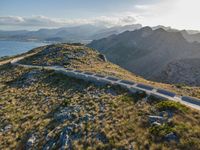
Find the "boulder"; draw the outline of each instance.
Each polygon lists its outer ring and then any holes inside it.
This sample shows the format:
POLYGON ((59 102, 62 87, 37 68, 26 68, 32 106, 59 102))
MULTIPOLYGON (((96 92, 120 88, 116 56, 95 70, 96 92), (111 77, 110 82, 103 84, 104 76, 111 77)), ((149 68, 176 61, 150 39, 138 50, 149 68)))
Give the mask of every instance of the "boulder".
POLYGON ((175 133, 172 132, 170 133, 165 136, 165 140, 170 141, 178 141, 178 138, 175 133))
POLYGON ((36 140, 36 137, 33 135, 31 135, 26 144, 26 150, 28 150, 32 148, 33 147, 36 140))
POLYGON ((9 130, 13 127, 11 126, 13 125, 9 124, 5 126, 3 130, 5 132, 11 131, 9 130))
POLYGON ((99 58, 105 62, 107 62, 107 59, 105 55, 101 54, 99 54, 99 58))
POLYGON ((161 126, 161 123, 160 123, 156 121, 154 122, 150 125, 157 126, 161 126))
POLYGON ((151 123, 151 124, 155 122, 161 123, 161 124, 167 121, 166 120, 164 117, 160 116, 150 116, 148 117, 149 119, 149 123, 151 123))

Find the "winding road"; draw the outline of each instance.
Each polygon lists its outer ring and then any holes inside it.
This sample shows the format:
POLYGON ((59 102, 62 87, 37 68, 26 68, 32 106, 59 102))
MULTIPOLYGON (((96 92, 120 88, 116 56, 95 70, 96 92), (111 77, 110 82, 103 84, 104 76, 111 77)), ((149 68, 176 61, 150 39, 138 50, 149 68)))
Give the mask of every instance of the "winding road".
POLYGON ((164 90, 165 89, 160 89, 147 85, 126 80, 122 80, 118 78, 110 76, 105 76, 97 74, 90 72, 85 72, 73 69, 66 68, 59 66, 44 66, 26 65, 22 64, 18 63, 18 62, 28 56, 22 56, 24 57, 19 57, 14 59, 10 61, 11 64, 15 66, 19 66, 29 68, 35 68, 40 69, 53 70, 60 73, 67 75, 67 76, 79 79, 83 79, 83 80, 92 82, 94 83, 103 84, 118 85, 128 90, 132 93, 134 93, 137 91, 144 92, 149 95, 152 95, 159 98, 164 99, 172 100, 183 104, 198 110, 200 110, 200 100, 198 99, 186 96, 179 96, 172 92, 164 90))

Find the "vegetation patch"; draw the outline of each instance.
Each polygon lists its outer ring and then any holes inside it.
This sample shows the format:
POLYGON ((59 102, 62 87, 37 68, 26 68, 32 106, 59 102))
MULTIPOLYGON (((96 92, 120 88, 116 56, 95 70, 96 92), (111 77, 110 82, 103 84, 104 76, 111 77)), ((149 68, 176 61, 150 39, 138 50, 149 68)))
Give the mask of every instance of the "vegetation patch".
POLYGON ((164 100, 160 100, 162 99, 156 97, 152 95, 150 95, 149 97, 148 95, 147 102, 152 105, 153 105, 158 103, 164 100))
POLYGON ((122 96, 121 99, 122 101, 130 103, 137 101, 136 100, 134 96, 129 94, 126 94, 122 96))
POLYGON ((147 96, 146 92, 137 92, 133 94, 133 97, 135 97, 135 102, 137 102, 137 101, 147 97, 147 96))
POLYGON ((187 112, 188 108, 187 107, 183 105, 178 102, 171 101, 167 100, 163 100, 165 101, 162 101, 156 104, 155 106, 157 110, 162 111, 171 110, 172 111, 187 112))
POLYGON ((158 138, 158 139, 162 139, 168 134, 172 132, 174 132, 174 128, 167 124, 162 124, 164 125, 157 126, 153 126, 149 128, 149 130, 151 134, 152 135, 158 138))

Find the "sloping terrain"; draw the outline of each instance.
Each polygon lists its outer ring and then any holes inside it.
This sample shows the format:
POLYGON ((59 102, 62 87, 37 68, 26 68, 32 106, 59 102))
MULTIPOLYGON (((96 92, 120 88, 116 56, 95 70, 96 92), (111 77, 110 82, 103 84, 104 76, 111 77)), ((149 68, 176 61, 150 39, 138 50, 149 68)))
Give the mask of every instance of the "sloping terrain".
POLYGON ((170 83, 184 83, 188 85, 200 85, 200 69, 199 71, 200 65, 200 59, 198 58, 196 59, 183 59, 174 61, 168 64, 166 68, 161 74, 162 75, 158 76, 158 79, 160 79, 160 81, 164 81, 166 82, 170 81, 170 83))
MULTIPOLYGON (((117 35, 110 36, 110 37, 99 40, 94 41, 87 46, 94 48, 98 50, 102 53, 105 54, 108 59, 112 62, 119 65, 124 68, 136 74, 144 77, 144 78, 156 81, 162 81, 157 77, 160 77, 163 71, 165 71, 169 63, 183 59, 187 59, 189 60, 196 59, 200 59, 200 44, 196 43, 190 43, 186 41, 180 32, 168 32, 163 29, 152 30, 151 28, 147 27, 135 31, 129 32, 125 32, 121 34, 117 35)), ((180 78, 183 80, 177 80, 176 84, 177 83, 183 83, 188 84, 191 78, 180 78)), ((199 70, 194 70, 191 72, 183 72, 186 74, 185 77, 189 77, 199 70)), ((170 78, 166 78, 168 83, 174 83, 170 78)), ((195 65, 192 60, 189 64, 195 65)), ((200 80, 199 75, 196 79, 196 81, 200 80)), ((200 85, 200 83, 196 82, 197 83, 192 85, 200 85)), ((191 79, 190 85, 194 83, 191 79)))
POLYGON ((184 38, 190 42, 196 42, 200 43, 200 33, 199 32, 195 33, 190 33, 186 30, 185 30, 181 31, 181 32, 184 38))
POLYGON ((104 75, 109 75, 118 77, 122 79, 131 80, 143 83, 160 88, 163 88, 176 93, 180 95, 186 95, 195 97, 200 98, 200 88, 192 86, 192 87, 181 84, 164 84, 162 83, 149 81, 126 70, 106 60, 105 56, 101 54, 95 50, 87 47, 83 45, 77 44, 73 45, 69 44, 55 44, 57 45, 53 45, 45 46, 34 49, 30 52, 28 53, 37 53, 32 56, 26 58, 19 63, 25 64, 53 66, 63 66, 67 68, 72 68, 84 71, 87 71, 96 73, 104 75))
MULTIPOLYGON (((52 71, 48 71, 37 69, 27 69, 20 67, 14 67, 9 64, 5 64, 0 67, 0 142, 0 149, 57 149, 61 148, 66 149, 159 149, 200 149, 200 125, 200 112, 188 108, 178 103, 169 101, 161 101, 152 97, 148 97, 143 93, 138 93, 130 95, 127 91, 115 86, 99 86, 80 80, 73 79, 52 71)), ((125 74, 124 78, 131 76, 136 79, 132 74, 106 61, 99 53, 84 46, 61 44, 42 47, 32 50, 32 53, 38 53, 20 62, 27 63, 45 65, 63 65, 67 67, 75 67, 83 70, 99 72, 105 69, 103 73, 114 74, 119 76, 125 74), (60 61, 57 60, 59 54, 63 51, 68 54, 64 57, 60 56, 60 61), (68 60, 63 59, 69 56, 73 56, 68 60), (86 55, 80 55, 84 50, 86 55), (93 65, 97 65, 96 71, 93 65), (47 62, 48 58, 52 61, 47 62), (102 69, 99 64, 102 64, 102 69)))

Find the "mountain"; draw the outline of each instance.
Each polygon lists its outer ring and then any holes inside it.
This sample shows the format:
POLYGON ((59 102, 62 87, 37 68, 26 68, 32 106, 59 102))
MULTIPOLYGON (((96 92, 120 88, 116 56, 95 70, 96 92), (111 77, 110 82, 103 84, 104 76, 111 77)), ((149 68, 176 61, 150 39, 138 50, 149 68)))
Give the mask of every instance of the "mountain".
MULTIPOLYGON (((65 27, 54 29, 42 29, 35 31, 20 30, 18 31, 0 31, 0 40, 7 40, 28 41, 33 41, 44 42, 42 41, 49 42, 68 42, 75 43, 73 42, 89 43, 93 40, 97 40, 103 38, 116 34, 119 34, 126 31, 134 31, 134 30, 142 28, 142 24, 134 24, 130 25, 120 26, 109 27, 86 24, 86 25, 75 26, 69 27, 65 27)), ((187 41, 192 42, 200 42, 200 32, 195 30, 182 30, 181 32, 183 36, 187 41)), ((161 28, 169 32, 180 32, 180 30, 169 27, 161 26, 163 25, 159 25, 151 28, 154 30, 159 29, 161 28)))
POLYGON ((184 38, 189 42, 196 42, 200 43, 200 31, 196 30, 180 30, 169 27, 161 26, 163 25, 159 25, 151 28, 154 30, 161 28, 169 32, 181 32, 184 38))
POLYGON ((175 29, 169 26, 168 27, 161 25, 159 25, 157 26, 152 27, 153 30, 161 29, 160 28, 170 32, 178 32, 180 30, 176 29, 175 29))
MULTIPOLYGON (((181 32, 169 32, 165 30, 160 28, 155 30, 149 27, 144 27, 144 28, 130 32, 128 31, 118 35, 113 35, 107 38, 92 41, 88 46, 99 50, 101 53, 105 54, 108 59, 112 62, 117 64, 126 69, 136 74, 144 77, 151 80, 158 81, 162 81, 168 83, 183 83, 191 85, 200 85, 200 75, 197 67, 193 67, 194 70, 190 72, 183 69, 183 70, 181 72, 186 75, 178 80, 173 80, 174 76, 163 79, 162 74, 167 70, 182 69, 181 67, 174 67, 174 65, 170 65, 170 63, 180 61, 183 63, 183 67, 189 60, 189 64, 196 66, 196 61, 190 61, 193 60, 199 60, 200 56, 200 43, 190 43, 183 37, 181 32), (193 76, 194 72, 197 76, 194 83, 193 76), (186 59, 188 61, 181 61, 186 59)), ((168 73, 168 77, 172 74, 168 73)), ((179 70, 175 70, 175 72, 179 70)))
POLYGON ((182 30, 181 32, 183 36, 187 41, 192 42, 196 42, 200 43, 200 33, 198 32, 194 32, 190 33, 192 32, 186 30, 182 30))
POLYGON ((170 83, 184 83, 192 85, 198 85, 199 87, 200 79, 199 77, 200 73, 200 69, 199 71, 200 65, 200 58, 184 58, 186 59, 175 60, 171 62, 167 65, 165 69, 162 73, 158 78, 162 81, 166 82, 170 81, 170 83))
POLYGON ((38 65, 44 68, 28 68, 21 66, 13 66, 9 61, 18 56, 4 59, 4 63, 0 61, 0 92, 0 149, 61 149, 97 149, 101 150, 108 149, 188 149, 200 149, 200 141, 199 137, 200 125, 200 112, 174 101, 162 100, 153 96, 148 96, 142 92, 138 92, 130 94, 127 90, 115 85, 102 85, 68 76, 53 70, 45 69, 44 66, 73 69, 81 71, 119 77, 123 79, 144 82, 155 86, 169 89, 180 94, 190 94, 191 91, 200 97, 200 87, 196 93, 197 88, 187 87, 178 88, 172 85, 164 84, 148 81, 136 76, 116 65, 108 61, 97 51, 80 44, 55 44, 36 48, 26 53, 19 55, 24 58, 19 63, 26 65, 38 65))
POLYGON ((135 24, 131 25, 121 26, 117 26, 109 28, 108 28, 101 30, 93 36, 92 35, 92 39, 99 39, 107 37, 111 35, 118 34, 119 34, 126 31, 134 31, 134 30, 142 28, 142 25, 140 24, 135 24))
POLYGON ((23 35, 29 32, 30 31, 25 30, 11 31, 4 31, 0 30, 0 40, 5 40, 10 39, 11 40, 15 39, 15 36, 19 35, 23 35))
POLYGON ((0 40, 9 40, 28 41, 39 41, 58 42, 77 42, 88 43, 95 39, 98 39, 109 36, 113 34, 118 34, 123 32, 127 30, 132 31, 139 28, 143 27, 139 24, 124 26, 119 26, 108 28, 104 26, 100 26, 85 24, 87 25, 74 26, 70 27, 66 27, 55 29, 41 29, 37 31, 0 31, 0 40))
POLYGON ((0 39, 8 40, 12 39, 13 40, 30 41, 28 40, 41 41, 47 41, 54 42, 52 41, 56 39, 56 41, 59 40, 59 42, 81 42, 85 40, 88 40, 89 37, 99 30, 100 30, 105 27, 87 25, 83 25, 81 26, 69 27, 54 29, 41 29, 37 31, 20 32, 14 31, 13 32, 9 31, 8 32, 9 33, 11 32, 12 34, 5 35, 8 33, 5 31, 0 32, 0 39))

